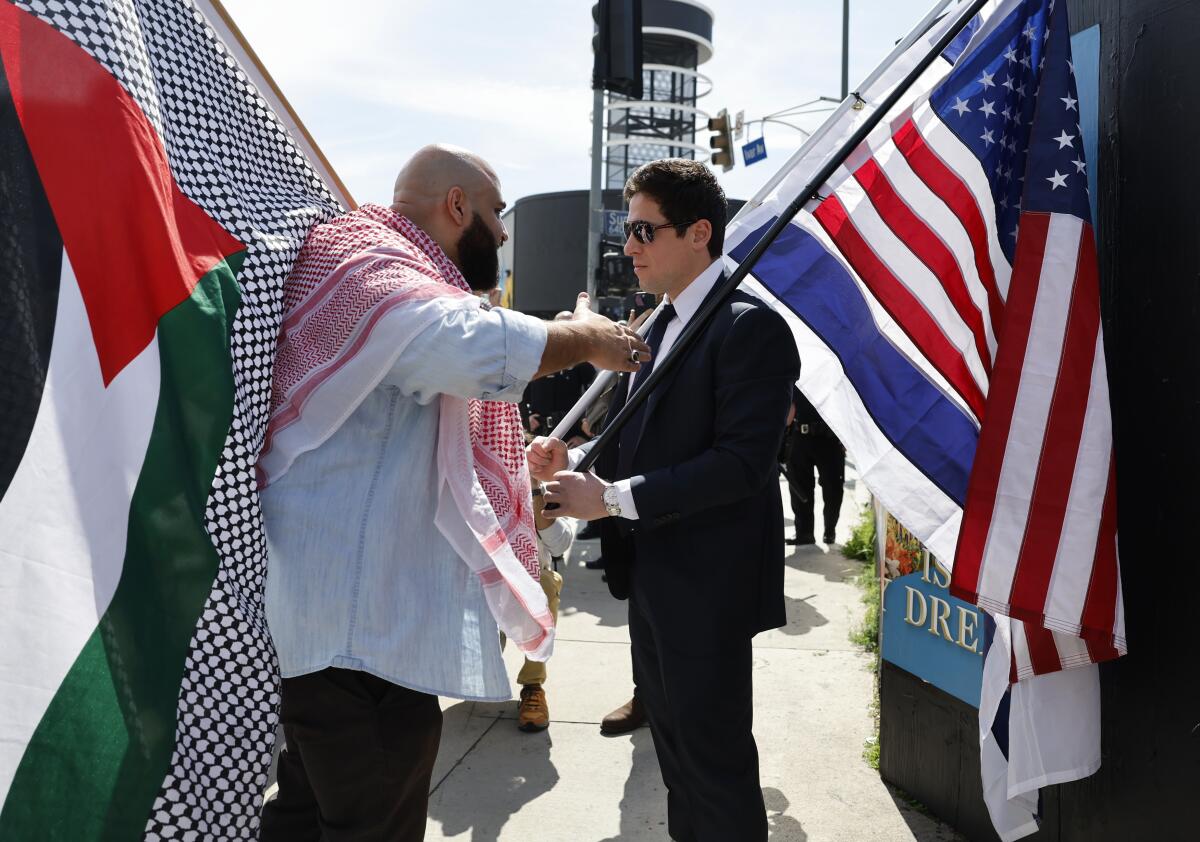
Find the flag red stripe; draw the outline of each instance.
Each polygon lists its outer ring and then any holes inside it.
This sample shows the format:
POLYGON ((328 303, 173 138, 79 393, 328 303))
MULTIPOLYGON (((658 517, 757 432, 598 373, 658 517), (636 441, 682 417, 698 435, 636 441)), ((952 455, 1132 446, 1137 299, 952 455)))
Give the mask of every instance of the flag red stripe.
POLYGON ((106 385, 151 342, 160 317, 189 297, 199 279, 223 259, 245 248, 181 192, 174 181, 160 137, 136 102, 105 68, 55 28, 9 3, 0 3, 0 52, 10 84, 12 99, 82 293, 106 385))
POLYGON ((950 588, 952 595, 974 603, 977 599, 979 577, 986 541, 994 510, 998 484, 1006 450, 1032 322, 1050 219, 1050 215, 1043 213, 1022 213, 1021 230, 1014 263, 1003 333, 998 338, 998 351, 989 388, 989 397, 969 482, 950 588))
POLYGON ((985 220, 970 190, 953 171, 930 149, 910 118, 893 136, 893 140, 915 173, 948 207, 962 223, 972 244, 976 269, 987 295, 990 319, 994 335, 999 337, 1005 304, 999 293, 991 260, 985 220))
POLYGON ((883 221, 939 281, 959 316, 972 332, 979 357, 985 370, 991 372, 991 353, 987 343, 982 314, 971 297, 964 277, 952 252, 927 224, 903 200, 875 160, 870 159, 855 172, 855 178, 862 186, 883 221))
POLYGON ((1085 642, 1091 663, 1100 663, 1105 661, 1114 660, 1122 655, 1111 643, 1107 643, 1085 638, 1085 642))
POLYGON ((1051 631, 1031 623, 1024 623, 1024 629, 1034 675, 1042 675, 1062 670, 1062 663, 1051 631))
POLYGON ((1092 567, 1092 574, 1081 618, 1081 637, 1091 641, 1110 646, 1115 626, 1118 583, 1118 569, 1116 527, 1116 489, 1115 460, 1110 460, 1109 477, 1100 520, 1097 545, 1092 567))
POLYGON ((1091 226, 1084 224, 1081 235, 1061 358, 1043 440, 1025 533, 1016 562, 1009 602, 1010 616, 1036 623, 1043 623, 1045 604, 1058 551, 1088 403, 1099 328, 1099 296, 1095 246, 1091 226))
POLYGON ((950 343, 930 315, 908 289, 903 286, 869 246, 853 223, 840 199, 834 194, 823 201, 813 214, 860 277, 882 305, 936 369, 962 397, 977 418, 982 417, 985 400, 982 390, 970 372, 960 351, 950 343))

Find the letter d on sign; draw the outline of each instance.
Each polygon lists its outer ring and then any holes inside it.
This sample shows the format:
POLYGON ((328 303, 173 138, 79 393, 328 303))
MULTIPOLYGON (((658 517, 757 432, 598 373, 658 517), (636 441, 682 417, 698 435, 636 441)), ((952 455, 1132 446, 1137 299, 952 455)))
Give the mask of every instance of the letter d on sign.
POLYGON ((924 625, 927 617, 927 604, 923 594, 911 586, 906 585, 906 609, 905 622, 911 625, 919 627, 924 625), (914 618, 914 600, 919 603, 920 613, 919 618, 914 618))

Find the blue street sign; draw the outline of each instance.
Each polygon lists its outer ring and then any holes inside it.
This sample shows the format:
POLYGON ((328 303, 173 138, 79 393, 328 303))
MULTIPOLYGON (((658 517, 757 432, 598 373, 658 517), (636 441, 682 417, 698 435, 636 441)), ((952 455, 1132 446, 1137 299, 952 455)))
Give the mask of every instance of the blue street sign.
POLYGON ((604 225, 603 230, 605 238, 612 238, 622 242, 625 239, 623 231, 623 224, 628 218, 628 211, 604 210, 604 225))
POLYGON ((767 157, 767 152, 764 138, 760 138, 743 145, 742 148, 744 163, 746 167, 767 157))

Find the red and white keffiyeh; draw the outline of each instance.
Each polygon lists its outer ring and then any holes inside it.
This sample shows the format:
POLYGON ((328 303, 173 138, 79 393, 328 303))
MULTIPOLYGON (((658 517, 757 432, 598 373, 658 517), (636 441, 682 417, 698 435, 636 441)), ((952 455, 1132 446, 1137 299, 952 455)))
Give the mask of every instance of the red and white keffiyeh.
MULTIPOLYGON (((298 456, 327 440, 378 384, 408 344, 422 330, 455 309, 473 309, 481 306, 460 272, 435 241, 409 219, 386 207, 368 204, 311 230, 284 288, 284 315, 273 376, 270 426, 257 466, 260 489, 279 479, 298 456), (404 308, 406 304, 439 299, 440 307, 404 308)), ((519 412, 514 404, 441 395, 438 445, 439 495, 435 524, 480 580, 490 608, 500 628, 530 657, 541 659, 550 655, 554 625, 540 583, 536 535, 519 412)))

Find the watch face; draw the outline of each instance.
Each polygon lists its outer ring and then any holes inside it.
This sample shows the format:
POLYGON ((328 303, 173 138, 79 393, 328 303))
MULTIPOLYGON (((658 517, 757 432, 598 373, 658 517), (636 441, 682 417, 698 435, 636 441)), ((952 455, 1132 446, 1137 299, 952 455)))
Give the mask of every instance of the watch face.
POLYGON ((602 497, 603 502, 609 514, 613 516, 619 516, 621 511, 618 500, 616 486, 609 486, 604 491, 602 497))

